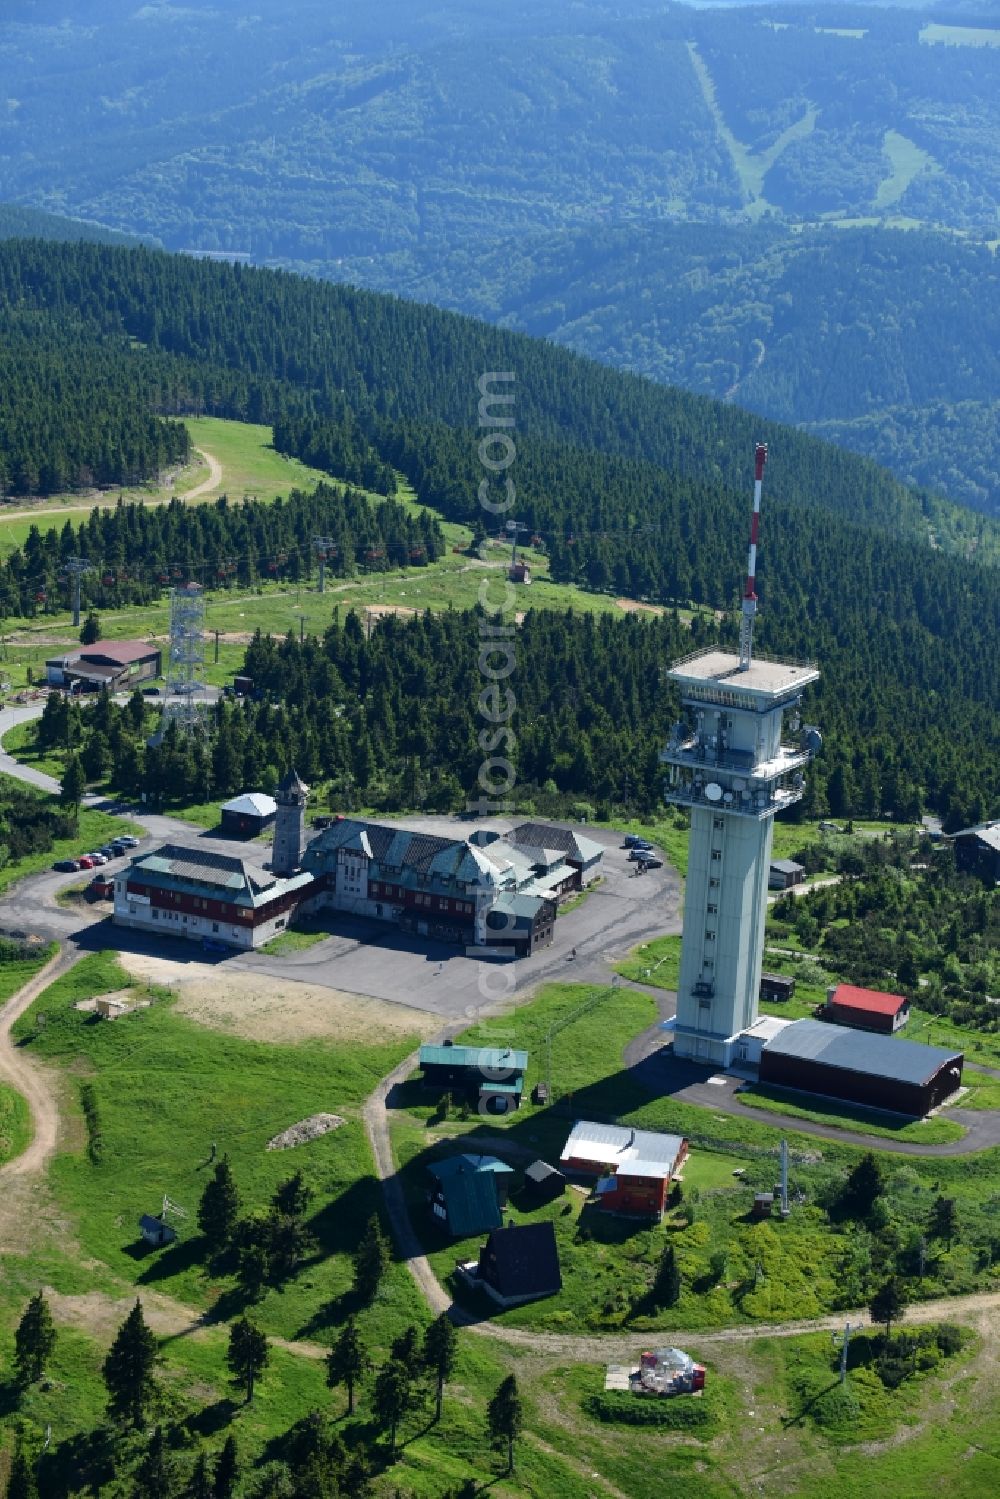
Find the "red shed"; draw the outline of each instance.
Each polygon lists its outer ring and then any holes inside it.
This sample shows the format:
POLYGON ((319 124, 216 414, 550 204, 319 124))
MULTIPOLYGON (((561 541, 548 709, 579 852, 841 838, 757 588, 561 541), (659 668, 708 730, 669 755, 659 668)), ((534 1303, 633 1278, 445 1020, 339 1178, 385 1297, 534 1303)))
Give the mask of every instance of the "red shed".
POLYGON ((840 984, 828 991, 825 1018, 847 1026, 890 1034, 901 1029, 909 1017, 910 1001, 904 996, 880 992, 844 984, 840 984))

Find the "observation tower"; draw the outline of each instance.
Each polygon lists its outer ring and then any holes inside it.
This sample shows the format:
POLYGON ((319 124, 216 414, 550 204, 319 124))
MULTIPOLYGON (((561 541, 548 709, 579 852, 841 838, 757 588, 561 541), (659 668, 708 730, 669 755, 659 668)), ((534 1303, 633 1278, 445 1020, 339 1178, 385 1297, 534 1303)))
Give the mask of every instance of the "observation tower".
POLYGON ((753 625, 757 610, 756 557, 766 446, 757 443, 749 568, 742 607, 739 655, 711 649, 681 660, 667 674, 679 687, 685 718, 675 725, 661 759, 670 768, 666 800, 690 810, 691 826, 674 1048, 675 1054, 711 1065, 730 1066, 739 1035, 757 1020, 774 815, 799 800, 804 792, 803 768, 822 745, 819 730, 802 724, 799 710, 803 691, 820 677, 815 667, 753 657, 753 625), (783 740, 785 714, 791 743, 783 740))

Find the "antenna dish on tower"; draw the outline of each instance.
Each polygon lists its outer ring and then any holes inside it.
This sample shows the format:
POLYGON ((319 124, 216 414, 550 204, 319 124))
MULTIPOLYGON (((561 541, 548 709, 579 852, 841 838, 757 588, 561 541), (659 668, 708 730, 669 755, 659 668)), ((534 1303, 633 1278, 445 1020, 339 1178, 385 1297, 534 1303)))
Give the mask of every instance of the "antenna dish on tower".
POLYGON ((718 783, 710 782, 705 787, 705 795, 708 800, 713 802, 717 802, 722 799, 723 795, 722 787, 718 783))

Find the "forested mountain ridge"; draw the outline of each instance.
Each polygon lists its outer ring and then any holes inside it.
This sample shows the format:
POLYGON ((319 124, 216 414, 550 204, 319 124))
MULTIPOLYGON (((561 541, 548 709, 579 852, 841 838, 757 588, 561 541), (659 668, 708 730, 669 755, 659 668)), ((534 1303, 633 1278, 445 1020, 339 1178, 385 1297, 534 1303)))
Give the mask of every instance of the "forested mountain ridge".
POLYGON ((889 211, 956 228, 994 228, 1000 184, 994 150, 1000 61, 994 48, 942 44, 961 40, 912 11, 835 4, 694 10, 683 4, 572 5, 558 0, 495 7, 473 0, 435 6, 398 0, 366 15, 364 7, 297 0, 292 26, 285 0, 259 0, 251 15, 238 0, 220 0, 209 9, 85 0, 75 10, 12 0, 0 25, 9 105, 0 123, 0 158, 10 197, 161 237, 171 247, 248 250, 259 258, 382 254, 437 242, 444 248, 506 227, 535 230, 592 222, 694 217, 766 207, 795 219, 889 211))
MULTIPOLYGON (((536 339, 393 298, 279 274, 141 250, 12 241, 0 247, 0 316, 37 319, 53 343, 69 327, 66 375, 100 357, 114 373, 113 392, 129 391, 134 409, 199 410, 271 421, 280 443, 324 444, 382 472, 403 471, 421 500, 449 519, 477 519, 479 377, 486 371, 514 371, 517 516, 543 539, 554 579, 670 603, 692 601, 725 610, 735 603, 745 562, 751 446, 758 435, 772 442, 759 579, 763 603, 759 648, 822 661, 823 683, 817 707, 845 785, 865 786, 864 806, 891 794, 894 807, 928 805, 970 822, 996 805, 999 772, 995 754, 1000 597, 994 569, 931 549, 918 501, 874 464, 727 406, 615 372, 536 339)), ((111 548, 131 537, 126 588, 162 586, 137 516, 115 512, 80 531, 51 532, 9 558, 9 606, 41 611, 58 606, 32 596, 33 564, 52 569, 68 547, 109 565, 111 548)), ((215 556, 246 548, 199 522, 189 527, 184 564, 210 582, 215 556)), ((21 382, 11 379, 11 412, 43 410, 25 339, 21 382)), ((563 625, 540 629, 545 669, 563 625)), ((100 573, 84 581, 85 595, 121 588, 100 573)), ((400 534, 406 546, 438 544, 426 522, 422 535, 400 534)), ((609 755, 595 730, 595 765, 609 755)), ((734 641, 731 615, 721 626, 722 641, 734 641)), ((469 615, 462 628, 473 642, 476 622, 469 615)), ((176 535, 158 544, 164 561, 176 535)), ((590 733, 581 708, 576 728, 590 733)))
POLYGON ((1000 385, 1000 263, 991 247, 945 234, 884 228, 791 231, 775 222, 749 226, 654 224, 562 233, 531 239, 515 235, 491 251, 452 256, 444 265, 436 255, 382 263, 365 278, 392 289, 554 340, 589 356, 804 427, 873 457, 911 484, 942 492, 977 510, 1000 516, 1000 436, 995 398, 1000 385))
POLYGON ((994 277, 983 244, 999 232, 1000 47, 978 44, 991 22, 951 4, 945 17, 885 6, 777 3, 720 9, 538 0, 491 8, 484 0, 447 0, 441 7, 394 0, 369 16, 362 7, 301 0, 261 0, 250 15, 238 0, 220 0, 209 9, 80 0, 76 8, 13 0, 0 24, 9 106, 0 119, 0 166, 11 197, 129 229, 175 248, 228 253, 420 298, 541 333, 608 362, 731 400, 833 438, 890 466, 902 478, 994 515, 1000 506, 994 382, 976 350, 988 346, 994 277), (715 244, 723 227, 734 235, 705 285, 704 255, 680 265, 670 233, 687 220, 715 244), (906 245, 889 225, 945 229, 906 245), (925 328, 922 343, 905 295, 911 277, 925 328), (947 340, 948 326, 973 322, 971 341, 947 340), (774 239, 747 240, 753 220, 771 224, 774 239), (869 226, 841 246, 835 224, 869 226), (812 227, 801 245, 778 229, 812 227), (853 397, 844 371, 864 371, 853 397))
MULTIPOLYGON (((166 414, 202 411, 280 425, 318 442, 317 424, 325 424, 347 461, 373 470, 369 476, 342 469, 339 476, 379 489, 390 484, 385 461, 403 470, 422 494, 452 518, 469 519, 477 514, 475 443, 480 375, 490 370, 516 370, 516 423, 522 431, 519 515, 554 538, 608 532, 600 489, 617 475, 616 528, 634 530, 649 519, 647 493, 657 479, 635 465, 653 465, 695 485, 744 491, 746 453, 755 439, 771 437, 782 447, 783 461, 769 479, 769 499, 835 511, 853 520, 922 541, 928 532, 920 499, 872 463, 717 402, 613 371, 525 336, 390 297, 268 272, 146 251, 11 241, 0 245, 0 327, 11 350, 4 452, 18 451, 17 435, 45 406, 33 400, 37 363, 52 345, 75 349, 72 359, 107 371, 116 398, 166 414), (554 447, 569 449, 560 459, 580 470, 579 491, 573 504, 546 482, 554 447), (584 453, 602 453, 609 468, 598 483, 587 479, 584 453)), ((60 442, 59 427, 47 428, 50 447, 60 442)))

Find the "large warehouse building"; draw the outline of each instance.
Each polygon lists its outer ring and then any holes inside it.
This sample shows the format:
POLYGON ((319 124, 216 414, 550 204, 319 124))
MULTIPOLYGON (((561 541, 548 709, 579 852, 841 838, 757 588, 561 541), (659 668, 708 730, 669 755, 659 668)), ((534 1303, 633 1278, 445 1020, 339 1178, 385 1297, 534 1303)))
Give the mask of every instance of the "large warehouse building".
POLYGON ((954 1094, 961 1085, 964 1056, 959 1052, 804 1018, 785 1025, 762 1046, 758 1077, 763 1082, 920 1118, 954 1094))

